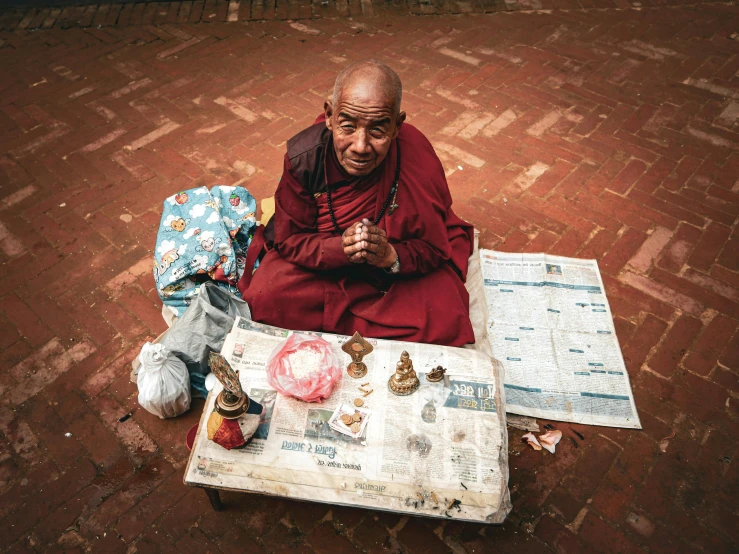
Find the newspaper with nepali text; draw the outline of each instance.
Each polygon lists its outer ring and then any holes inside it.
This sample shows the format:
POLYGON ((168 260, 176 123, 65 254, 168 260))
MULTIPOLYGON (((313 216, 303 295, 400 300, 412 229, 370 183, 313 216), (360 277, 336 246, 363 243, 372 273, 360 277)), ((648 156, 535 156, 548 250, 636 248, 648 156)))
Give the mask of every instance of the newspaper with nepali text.
POLYGON ((507 412, 527 416, 586 424, 641 429, 640 422, 601 276, 596 261, 527 253, 519 254, 480 250, 484 287, 488 312, 488 339, 494 356, 504 365, 507 412))
MULTIPOLYGON (((493 523, 502 522, 511 507, 508 490, 507 435, 501 377, 490 357, 476 350, 367 338, 375 350, 363 359, 369 370, 365 378, 353 379, 343 370, 342 377, 329 398, 321 403, 308 403, 276 393, 266 382, 266 364, 273 350, 293 332, 238 318, 221 351, 233 368, 239 371, 244 391, 266 408, 253 440, 241 449, 227 450, 207 439, 207 419, 222 388, 220 383, 210 392, 185 477, 186 484, 264 493, 306 500, 372 508, 418 515, 493 523), (354 438, 336 431, 328 423, 334 411, 340 404, 350 404, 363 394, 357 390, 363 383, 374 392, 362 399, 370 414, 363 436, 354 438), (404 350, 409 352, 421 387, 410 396, 394 396, 386 384, 404 350), (424 374, 440 364, 448 370, 442 382, 429 382, 424 374)), ((340 347, 350 337, 310 332, 327 340, 344 369, 351 360, 340 347)))

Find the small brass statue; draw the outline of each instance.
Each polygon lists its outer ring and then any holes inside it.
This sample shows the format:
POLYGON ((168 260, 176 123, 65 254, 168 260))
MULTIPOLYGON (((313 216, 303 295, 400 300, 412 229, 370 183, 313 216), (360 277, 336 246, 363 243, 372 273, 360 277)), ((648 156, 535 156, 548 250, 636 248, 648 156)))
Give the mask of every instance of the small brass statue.
POLYGON ((373 346, 368 342, 356 331, 351 339, 342 345, 342 350, 351 356, 352 361, 347 367, 347 373, 353 378, 361 378, 365 376, 368 370, 366 364, 362 363, 362 359, 373 351, 373 346))
POLYGON ((426 379, 430 382, 438 382, 442 380, 447 370, 440 365, 433 370, 426 374, 426 379))
POLYGON ((420 384, 411 360, 407 351, 403 351, 400 360, 396 365, 396 372, 390 378, 388 382, 389 389, 393 394, 401 396, 409 395, 416 391, 420 384))
POLYGON ((246 413, 250 405, 250 399, 242 387, 239 378, 239 372, 234 370, 223 356, 215 352, 210 352, 208 363, 212 371, 223 386, 223 391, 220 392, 215 402, 215 408, 216 412, 226 419, 235 419, 246 413))

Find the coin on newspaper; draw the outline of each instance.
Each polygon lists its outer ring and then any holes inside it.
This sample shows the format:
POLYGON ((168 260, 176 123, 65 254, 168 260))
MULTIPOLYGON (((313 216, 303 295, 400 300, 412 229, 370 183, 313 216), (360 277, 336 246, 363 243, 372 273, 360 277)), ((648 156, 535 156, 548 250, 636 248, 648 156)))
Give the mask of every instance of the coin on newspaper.
POLYGON ((351 425, 351 431, 356 434, 357 433, 359 433, 361 426, 359 422, 356 422, 351 425))
POLYGON ((356 398, 353 403, 357 407, 361 407, 364 405, 364 401, 360 398, 356 398))
POLYGON ((361 422, 362 418, 361 414, 360 414, 357 412, 353 414, 352 418, 353 422, 361 422))
POLYGON ((344 414, 340 418, 343 424, 348 426, 352 424, 354 420, 352 416, 348 414, 344 414))

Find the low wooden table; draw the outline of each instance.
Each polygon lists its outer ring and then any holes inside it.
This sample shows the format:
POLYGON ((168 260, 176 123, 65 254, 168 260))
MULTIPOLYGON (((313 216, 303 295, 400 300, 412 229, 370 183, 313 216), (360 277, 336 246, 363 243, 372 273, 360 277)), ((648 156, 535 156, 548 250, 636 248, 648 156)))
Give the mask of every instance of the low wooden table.
POLYGON ((214 488, 202 487, 205 492, 212 507, 216 511, 221 511, 225 508, 220 498, 219 490, 214 488))
MULTIPOLYGON (((266 409, 254 439, 245 447, 228 451, 207 438, 207 421, 221 387, 218 383, 207 399, 184 476, 186 485, 204 488, 214 510, 222 510, 219 490, 248 492, 416 515, 492 523, 501 523, 509 511, 506 416, 500 395, 501 383, 489 357, 475 350, 372 339, 375 351, 364 360, 370 369, 365 377, 354 380, 345 373, 326 402, 310 404, 278 394, 266 385, 265 364, 270 352, 289 332, 238 319, 221 352, 239 372, 244 390, 266 409), (357 389, 364 384, 374 392, 363 399, 370 414, 364 435, 356 440, 331 428, 327 423, 338 405, 349 404, 362 395, 357 389), (422 386, 410 396, 394 396, 386 385, 403 350, 408 350, 422 386), (429 382, 424 374, 439 365, 449 368, 442 382, 429 382)), ((350 362, 340 347, 349 337, 323 334, 339 361, 350 362)))

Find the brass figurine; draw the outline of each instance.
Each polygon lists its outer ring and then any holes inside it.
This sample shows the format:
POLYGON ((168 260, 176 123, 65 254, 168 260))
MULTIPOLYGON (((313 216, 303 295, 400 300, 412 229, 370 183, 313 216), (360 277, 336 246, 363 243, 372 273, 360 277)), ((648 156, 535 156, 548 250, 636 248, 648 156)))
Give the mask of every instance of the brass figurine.
POLYGON ((363 378, 367 373, 367 366, 361 360, 373 351, 373 346, 368 342, 357 332, 350 339, 342 345, 342 350, 351 356, 352 361, 347 367, 347 373, 353 378, 363 378))
POLYGON ((447 370, 440 365, 434 369, 430 372, 426 374, 426 379, 430 382, 438 382, 442 380, 447 370))
POLYGON ((403 351, 400 360, 396 365, 396 372, 390 378, 388 382, 389 389, 393 394, 401 396, 409 395, 416 391, 420 384, 411 360, 407 351, 403 351))
POLYGON ((250 399, 242 387, 239 378, 239 372, 234 370, 223 356, 215 352, 210 352, 208 363, 212 371, 223 386, 223 391, 220 392, 215 402, 215 408, 216 412, 226 419, 235 419, 247 412, 250 404, 250 399))

